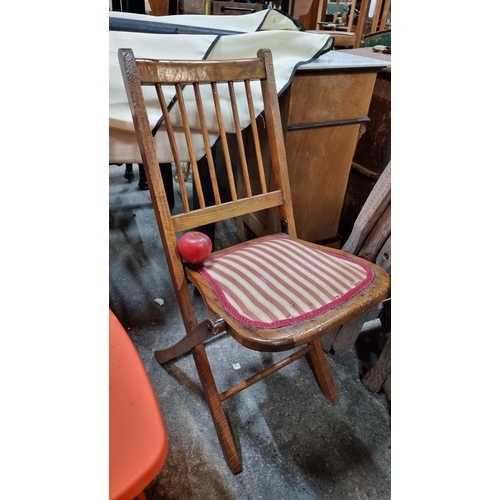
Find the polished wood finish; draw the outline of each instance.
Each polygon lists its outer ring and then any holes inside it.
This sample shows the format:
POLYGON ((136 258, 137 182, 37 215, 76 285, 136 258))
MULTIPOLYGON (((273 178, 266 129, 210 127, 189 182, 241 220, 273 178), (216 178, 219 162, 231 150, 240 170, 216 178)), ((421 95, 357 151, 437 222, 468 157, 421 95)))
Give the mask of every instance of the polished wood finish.
MULTIPOLYGON (((184 265, 177 246, 177 233, 204 224, 242 216, 247 212, 261 212, 272 208, 292 239, 297 237, 282 124, 270 50, 261 49, 255 59, 232 61, 157 61, 136 59, 130 49, 119 49, 120 62, 158 226, 177 299, 187 334, 178 344, 155 352, 157 359, 162 362, 184 353, 191 348, 207 402, 225 458, 233 473, 241 472, 242 466, 222 403, 226 399, 304 355, 308 356, 312 370, 325 397, 334 403, 339 399, 319 337, 333 328, 340 326, 383 300, 389 292, 389 275, 380 267, 365 261, 373 270, 375 278, 364 290, 343 304, 315 318, 286 327, 262 329, 245 326, 228 313, 207 281, 196 270, 184 265), (203 343, 212 336, 207 327, 218 333, 222 327, 243 346, 258 351, 267 352, 284 351, 303 346, 305 350, 288 358, 221 393, 217 389, 203 343), (182 200, 182 213, 171 216, 162 181, 141 86, 155 86, 164 119, 162 127, 164 138, 171 144, 182 200), (193 172, 193 188, 199 199, 200 208, 194 210, 190 207, 179 153, 168 109, 161 88, 162 84, 175 86, 177 103, 193 172), (209 181, 212 187, 214 204, 207 206, 193 145, 193 131, 186 125, 189 112, 184 102, 185 86, 192 85, 205 148, 209 181), (206 125, 207 121, 199 88, 202 84, 211 91, 220 135, 219 145, 224 159, 230 194, 228 201, 222 196, 206 125), (236 130, 230 142, 226 129, 220 98, 222 86, 226 85, 236 130), (210 314, 210 319, 200 323, 196 317, 188 286, 191 282, 200 293, 210 314), (243 82, 239 91, 244 95, 251 119, 245 134, 241 131, 235 82, 243 82), (250 81, 260 82, 265 112, 258 121, 255 117, 253 91, 250 81), (259 126, 265 120, 265 129, 259 126)), ((352 256, 344 252, 302 241, 302 243, 334 253, 352 256)), ((222 249, 212 253, 213 257, 229 249, 222 249)), ((235 249, 248 244, 243 242, 230 248, 235 249)), ((310 220, 310 226, 318 223, 310 220)))

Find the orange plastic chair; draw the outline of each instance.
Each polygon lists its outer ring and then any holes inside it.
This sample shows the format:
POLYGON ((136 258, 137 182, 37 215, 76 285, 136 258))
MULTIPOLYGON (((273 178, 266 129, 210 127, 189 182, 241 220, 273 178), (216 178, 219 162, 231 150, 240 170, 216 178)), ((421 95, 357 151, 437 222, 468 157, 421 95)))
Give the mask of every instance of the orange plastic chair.
POLYGON ((109 480, 110 500, 131 500, 135 498, 146 500, 144 489, 160 471, 165 461, 168 447, 168 439, 162 415, 150 380, 142 362, 130 338, 117 318, 110 309, 109 314, 109 415, 110 422, 109 437, 109 480))

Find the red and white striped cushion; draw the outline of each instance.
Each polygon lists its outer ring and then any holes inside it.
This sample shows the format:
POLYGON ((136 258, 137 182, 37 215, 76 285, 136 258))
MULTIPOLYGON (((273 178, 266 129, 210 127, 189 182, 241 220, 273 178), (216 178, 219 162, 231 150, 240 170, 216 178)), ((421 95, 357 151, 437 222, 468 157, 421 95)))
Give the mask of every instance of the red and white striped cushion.
POLYGON ((345 257, 305 245, 287 237, 278 237, 258 242, 208 259, 199 271, 209 282, 229 313, 243 324, 261 328, 274 328, 292 324, 316 316, 345 302, 366 287, 373 279, 373 272, 368 266, 345 257))

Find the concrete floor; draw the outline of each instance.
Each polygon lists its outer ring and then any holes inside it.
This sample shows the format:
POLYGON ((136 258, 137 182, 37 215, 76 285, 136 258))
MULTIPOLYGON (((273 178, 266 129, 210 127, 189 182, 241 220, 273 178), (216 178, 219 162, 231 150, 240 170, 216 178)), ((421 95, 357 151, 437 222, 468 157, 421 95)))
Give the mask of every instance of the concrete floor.
MULTIPOLYGON (((127 330, 143 361, 157 395, 169 438, 168 454, 163 469, 145 491, 149 500, 172 499, 296 500, 309 499, 391 499, 391 451, 390 404, 384 394, 372 394, 361 384, 360 377, 376 359, 379 339, 382 334, 378 321, 366 325, 354 348, 341 357, 326 354, 341 401, 334 406, 323 396, 304 357, 228 400, 224 403, 243 462, 243 472, 234 476, 225 463, 204 398, 192 356, 187 355, 162 368, 154 359, 153 352, 174 343, 185 334, 171 284, 148 191, 138 191, 138 168, 134 164, 135 178, 129 183, 124 177, 125 166, 110 166, 109 189, 109 289, 110 307, 127 330), (163 307, 155 303, 156 297, 165 300, 163 307)), ((285 355, 253 352, 243 348, 229 336, 224 335, 207 343, 207 351, 219 390, 223 390, 285 355)), ((233 227, 221 226, 216 228, 218 237, 229 242, 237 238, 233 227)), ((206 317, 205 307, 196 292, 194 298, 200 319, 206 317)))

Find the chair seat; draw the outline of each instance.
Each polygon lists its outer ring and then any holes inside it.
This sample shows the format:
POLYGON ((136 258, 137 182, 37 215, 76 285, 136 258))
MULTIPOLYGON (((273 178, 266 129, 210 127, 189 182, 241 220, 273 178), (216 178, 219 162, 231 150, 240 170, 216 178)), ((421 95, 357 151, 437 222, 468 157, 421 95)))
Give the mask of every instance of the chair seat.
POLYGON ((128 335, 114 314, 109 310, 109 427, 109 459, 110 475, 109 480, 110 500, 131 500, 140 494, 161 470, 167 454, 168 440, 163 420, 151 382, 136 350, 128 335))
POLYGON ((215 252, 198 270, 188 270, 189 279, 211 297, 209 306, 216 314, 220 314, 237 332, 228 331, 243 345, 260 351, 285 350, 310 341, 309 330, 303 328, 303 321, 307 319, 312 329, 324 324, 325 329, 332 328, 346 320, 362 304, 365 308, 367 300, 381 301, 370 293, 374 282, 378 277, 375 267, 362 259, 355 259, 339 250, 320 248, 312 244, 283 235, 262 237, 221 252, 215 252))
POLYGON ((319 315, 345 302, 368 285, 373 280, 373 273, 369 267, 352 259, 305 245, 288 237, 282 236, 268 239, 233 250, 208 259, 199 271, 209 282, 228 312, 245 325, 260 328, 274 328, 294 324, 319 315))

